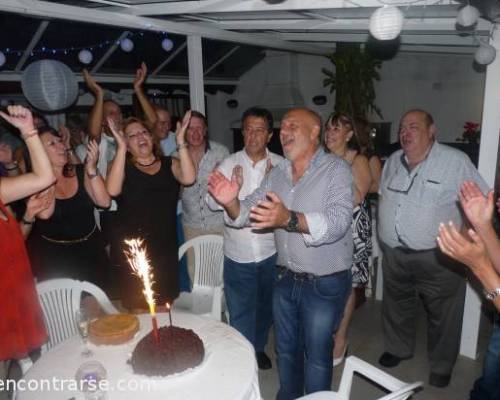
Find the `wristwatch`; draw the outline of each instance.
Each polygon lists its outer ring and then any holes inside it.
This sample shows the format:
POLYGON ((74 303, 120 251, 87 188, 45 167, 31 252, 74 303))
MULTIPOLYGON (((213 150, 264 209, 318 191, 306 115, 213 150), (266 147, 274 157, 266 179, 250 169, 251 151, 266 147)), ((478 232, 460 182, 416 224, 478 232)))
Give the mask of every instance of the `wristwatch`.
POLYGON ((500 296, 500 287, 498 288, 496 288, 491 291, 488 291, 484 290, 484 294, 487 300, 493 301, 497 296, 500 296))
POLYGON ((299 228, 299 223, 297 213, 294 211, 290 210, 290 217, 287 224, 286 230, 290 232, 298 232, 299 228))

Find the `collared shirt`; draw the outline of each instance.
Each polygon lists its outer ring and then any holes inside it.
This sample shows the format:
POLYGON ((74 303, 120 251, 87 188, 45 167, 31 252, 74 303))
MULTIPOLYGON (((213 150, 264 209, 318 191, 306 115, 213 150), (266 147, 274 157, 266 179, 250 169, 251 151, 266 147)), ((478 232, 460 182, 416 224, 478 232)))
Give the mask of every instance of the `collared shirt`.
MULTIPOLYGON (((108 164, 114 159, 116 152, 116 143, 113 137, 109 136, 103 132, 101 134, 101 139, 99 145, 99 158, 97 164, 97 169, 102 177, 104 178, 107 176, 107 172, 108 164)), ((88 142, 88 136, 86 142, 86 143, 78 146, 75 150, 77 155, 83 163, 85 162, 87 142, 88 142)))
MULTIPOLYGON (((241 263, 259 262, 273 255, 276 251, 274 236, 272 232, 265 233, 260 230, 255 230, 251 228, 235 228, 227 225, 224 226, 224 254, 232 260, 241 263)), ((258 188, 266 174, 268 159, 274 167, 283 160, 283 157, 271 152, 266 149, 266 157, 254 164, 244 149, 233 154, 224 160, 217 168, 230 180, 234 166, 240 165, 243 170, 243 184, 237 197, 241 200, 258 188)), ((222 209, 209 194, 207 195, 207 203, 212 210, 222 209)))
POLYGON ((240 214, 236 220, 226 219, 227 223, 237 227, 242 227, 248 224, 249 220, 250 207, 266 197, 266 192, 273 191, 278 195, 286 208, 304 214, 311 234, 289 232, 282 228, 274 230, 278 259, 277 263, 297 272, 304 272, 316 275, 325 275, 349 269, 352 263, 353 243, 351 230, 353 206, 353 182, 350 164, 335 155, 326 153, 320 147, 314 155, 302 177, 294 184, 292 180, 292 166, 289 160, 281 161, 264 179, 259 188, 240 202, 240 214))
POLYGON ((397 151, 389 157, 383 169, 379 191, 378 232, 380 239, 390 247, 402 246, 417 250, 436 248, 439 224, 451 221, 457 226, 461 226, 463 222, 458 196, 461 184, 466 180, 471 180, 477 182, 483 192, 487 192, 487 185, 466 154, 448 146, 435 142, 425 160, 410 171, 406 158, 402 150, 397 151))
POLYGON ((183 224, 195 229, 205 229, 210 230, 216 228, 222 228, 223 224, 223 215, 222 211, 212 211, 205 202, 205 198, 208 192, 207 184, 209 175, 217 165, 223 161, 229 154, 228 148, 216 142, 210 141, 207 149, 200 162, 197 173, 196 181, 193 185, 183 188, 182 194, 183 224))
POLYGON ((160 141, 160 145, 164 155, 166 156, 170 156, 174 153, 176 152, 176 142, 175 133, 171 131, 170 131, 167 136, 160 141))

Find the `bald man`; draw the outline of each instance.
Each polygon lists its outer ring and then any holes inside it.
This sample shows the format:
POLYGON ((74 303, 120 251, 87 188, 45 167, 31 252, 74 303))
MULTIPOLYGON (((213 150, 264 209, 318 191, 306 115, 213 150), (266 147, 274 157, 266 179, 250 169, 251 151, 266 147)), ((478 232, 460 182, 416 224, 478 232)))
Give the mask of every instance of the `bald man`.
POLYGON ((257 189, 243 200, 238 201, 239 183, 236 174, 229 180, 219 172, 213 172, 209 179, 209 192, 218 203, 224 207, 227 213, 226 224, 237 227, 250 226, 256 229, 274 230, 278 258, 277 277, 273 297, 273 309, 276 337, 277 362, 279 371, 280 387, 277 398, 283 400, 294 399, 308 393, 330 389, 332 377, 332 336, 338 327, 351 285, 350 265, 352 261, 353 245, 351 229, 353 200, 351 168, 347 163, 335 155, 326 153, 319 145, 321 130, 321 120, 317 114, 307 108, 295 108, 286 113, 281 122, 280 137, 286 159, 269 172, 257 189))

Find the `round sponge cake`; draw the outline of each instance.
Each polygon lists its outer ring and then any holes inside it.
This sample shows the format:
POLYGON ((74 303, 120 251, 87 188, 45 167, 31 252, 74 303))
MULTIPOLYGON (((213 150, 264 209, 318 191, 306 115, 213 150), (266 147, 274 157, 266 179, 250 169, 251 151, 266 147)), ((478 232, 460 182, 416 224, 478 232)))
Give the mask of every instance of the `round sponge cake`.
POLYGON ((122 344, 132 339, 135 334, 139 329, 139 320, 135 315, 127 314, 110 314, 91 322, 89 329, 89 337, 92 343, 99 345, 115 345, 122 344))

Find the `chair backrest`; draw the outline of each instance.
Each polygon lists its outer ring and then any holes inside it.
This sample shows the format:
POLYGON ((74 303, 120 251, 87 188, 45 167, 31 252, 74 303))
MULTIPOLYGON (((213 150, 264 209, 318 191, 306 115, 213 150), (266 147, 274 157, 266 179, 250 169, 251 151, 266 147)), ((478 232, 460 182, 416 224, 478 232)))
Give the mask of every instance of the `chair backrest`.
POLYGON ((350 356, 346 360, 343 373, 338 391, 339 399, 349 399, 354 373, 358 373, 388 390, 393 392, 379 399, 381 400, 397 400, 404 399, 413 393, 413 389, 424 384, 421 382, 417 382, 409 384, 400 380, 372 365, 354 356, 350 356))
POLYGON ((118 313, 118 311, 112 304, 104 292, 97 286, 89 282, 67 279, 54 279, 41 282, 36 285, 40 303, 43 311, 45 324, 49 335, 49 340, 42 349, 44 351, 78 333, 75 318, 75 313, 80 307, 81 298, 82 292, 87 292, 94 296, 106 313, 118 313))
POLYGON ((202 235, 189 240, 182 245, 179 249, 179 258, 180 260, 189 248, 193 248, 195 264, 195 272, 193 280, 193 286, 199 286, 216 287, 222 285, 223 263, 223 237, 220 235, 202 235))

